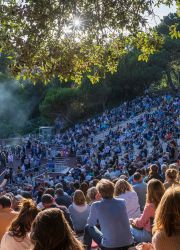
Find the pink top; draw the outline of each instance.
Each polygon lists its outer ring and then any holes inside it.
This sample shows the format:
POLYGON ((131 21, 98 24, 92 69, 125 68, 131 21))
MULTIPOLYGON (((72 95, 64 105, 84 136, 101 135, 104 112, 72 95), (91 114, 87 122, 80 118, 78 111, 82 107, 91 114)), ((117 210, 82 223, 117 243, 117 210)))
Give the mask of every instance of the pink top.
POLYGON ((140 218, 133 219, 135 220, 133 221, 136 227, 145 229, 146 231, 150 232, 152 231, 151 218, 154 218, 155 214, 155 208, 153 203, 149 203, 148 205, 147 203, 144 209, 143 213, 140 218))

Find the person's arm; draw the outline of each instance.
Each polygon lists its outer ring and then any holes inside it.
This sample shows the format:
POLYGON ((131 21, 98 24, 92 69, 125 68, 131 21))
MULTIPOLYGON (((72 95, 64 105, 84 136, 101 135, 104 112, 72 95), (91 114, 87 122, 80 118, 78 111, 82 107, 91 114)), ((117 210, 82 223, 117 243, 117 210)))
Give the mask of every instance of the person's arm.
MULTIPOLYGON (((145 242, 139 244, 134 248, 137 250, 156 250, 152 247, 154 246, 150 243, 143 243, 145 242)), ((134 249, 133 247, 132 250, 134 249)))
POLYGON ((143 213, 140 218, 137 218, 133 220, 132 225, 132 226, 134 225, 135 227, 142 228, 146 225, 147 225, 147 224, 152 216, 153 212, 152 214, 152 209, 153 209, 151 204, 147 204, 144 209, 143 213))
POLYGON ((0 185, 0 188, 2 188, 6 185, 7 181, 7 179, 4 179, 0 185))
POLYGON ((0 177, 5 173, 4 179, 3 180, 1 184, 0 183, 0 188, 3 188, 6 184, 8 180, 8 174, 6 172, 6 170, 2 172, 0 176, 0 177))
POLYGON ((96 205, 97 204, 93 203, 90 208, 90 211, 89 216, 87 220, 87 223, 88 225, 93 227, 94 226, 97 224, 98 217, 97 216, 96 205))
POLYGON ((74 230, 72 221, 70 215, 70 214, 67 208, 65 207, 61 207, 61 209, 63 212, 66 219, 69 224, 69 226, 70 226, 72 230, 74 230))

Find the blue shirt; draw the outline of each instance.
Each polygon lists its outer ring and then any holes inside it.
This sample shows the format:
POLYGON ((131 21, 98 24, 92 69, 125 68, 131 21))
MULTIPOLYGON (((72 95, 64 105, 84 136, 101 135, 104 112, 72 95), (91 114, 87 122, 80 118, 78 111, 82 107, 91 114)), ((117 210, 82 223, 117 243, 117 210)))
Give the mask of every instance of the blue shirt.
POLYGON ((144 209, 144 208, 146 201, 147 185, 146 183, 142 182, 138 183, 135 183, 133 186, 134 191, 137 193, 139 201, 141 211, 145 210, 144 209))
POLYGON ((127 246, 131 245, 133 243, 133 239, 130 231, 130 227, 126 209, 125 202, 123 199, 117 199, 113 198, 111 199, 104 199, 100 201, 95 202, 91 205, 90 214, 88 218, 88 222, 89 226, 94 226, 97 224, 97 220, 99 222, 103 236, 102 243, 101 241, 102 246, 109 248, 113 248, 127 246))

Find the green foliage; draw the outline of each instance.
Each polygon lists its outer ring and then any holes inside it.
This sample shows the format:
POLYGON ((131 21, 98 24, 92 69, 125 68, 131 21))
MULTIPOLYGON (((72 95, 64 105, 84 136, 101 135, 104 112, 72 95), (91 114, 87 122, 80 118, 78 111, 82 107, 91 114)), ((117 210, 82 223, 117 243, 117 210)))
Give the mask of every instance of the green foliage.
POLYGON ((46 117, 55 117, 59 115, 60 112, 62 114, 60 115, 66 116, 67 112, 71 110, 72 108, 75 108, 76 100, 78 99, 79 95, 79 89, 77 88, 50 88, 47 92, 46 96, 41 105, 40 108, 41 113, 46 117))
MULTIPOLYGON (((79 1, 70 0, 66 1, 62 0, 40 0, 36 1, 28 0, 0 0, 0 11, 1 15, 0 24, 0 48, 3 53, 7 53, 10 61, 11 59, 10 69, 12 73, 18 80, 23 79, 23 80, 30 79, 35 82, 40 80, 46 84, 57 76, 62 80, 67 81, 71 80, 81 84, 84 75, 88 76, 92 83, 96 83, 108 73, 113 73, 117 71, 118 64, 133 47, 137 48, 142 52, 139 56, 139 60, 147 61, 149 57, 161 48, 164 40, 153 30, 148 30, 146 25, 147 21, 144 14, 153 15, 153 5, 157 5, 164 4, 170 6, 174 0, 153 0, 149 1, 135 0, 131 1, 123 0, 77 0, 79 1), (75 22, 78 17, 80 26, 75 22)), ((171 35, 175 36, 174 28, 171 35)), ((179 0, 176 5, 179 7, 179 0)))
MULTIPOLYGON (((75 97, 77 109, 73 108, 73 114, 68 110, 72 109, 72 104, 75 100, 71 98, 74 90, 70 90, 71 95, 64 97, 63 101, 65 101, 67 105, 61 103, 57 100, 63 98, 58 95, 63 94, 62 90, 54 89, 55 90, 50 90, 51 98, 45 98, 42 104, 43 110, 43 114, 52 119, 55 108, 57 114, 65 111, 70 120, 86 117, 87 114, 91 115, 95 113, 100 112, 108 106, 112 106, 120 102, 120 101, 130 99, 138 95, 143 94, 145 90, 154 85, 156 90, 168 84, 166 73, 167 70, 172 72, 172 79, 178 78, 179 66, 179 57, 180 59, 179 51, 180 41, 177 39, 171 39, 169 32, 169 27, 180 21, 177 15, 172 14, 163 19, 162 23, 158 26, 156 31, 154 31, 155 36, 157 36, 157 32, 159 32, 164 43, 162 49, 157 53, 151 56, 147 62, 136 60, 143 54, 137 49, 132 49, 128 54, 124 55, 116 67, 117 67, 117 73, 113 74, 106 74, 105 79, 100 79, 99 83, 95 84, 89 81, 88 77, 84 77, 81 85, 75 89, 78 93, 78 98, 75 97), (59 98, 54 98, 57 94, 59 98), (63 109, 65 105, 67 109, 63 109)), ((146 52, 146 47, 150 47, 149 40, 144 33, 142 38, 141 34, 137 33, 136 38, 136 42, 139 43, 139 49, 142 45, 143 53, 148 53, 148 49, 146 52)), ((97 63, 97 67, 100 58, 95 58, 97 63)), ((50 95, 47 92, 47 97, 50 95)))
POLYGON ((176 39, 180 38, 180 31, 177 30, 177 26, 178 26, 176 23, 174 26, 173 24, 170 28, 170 33, 171 37, 176 39))
MULTIPOLYGON (((53 124, 55 118, 60 115, 63 121, 71 125, 78 120, 83 120, 90 116, 101 112, 108 107, 112 107, 124 100, 130 99, 144 93, 146 89, 153 86, 153 89, 158 90, 167 86, 175 89, 179 86, 180 72, 180 50, 180 39, 171 39, 169 32, 169 27, 176 26, 179 31, 179 17, 173 13, 163 19, 161 24, 152 31, 155 40, 151 39, 147 33, 138 32, 129 38, 120 37, 113 40, 113 46, 105 45, 84 44, 81 50, 81 54, 77 54, 75 60, 70 54, 75 48, 73 44, 69 49, 65 51, 69 57, 63 56, 63 67, 67 67, 64 76, 66 76, 66 81, 60 81, 58 76, 54 77, 50 84, 45 84, 41 81, 37 81, 35 85, 32 82, 25 80, 26 74, 19 75, 19 80, 15 81, 8 75, 7 66, 10 60, 7 55, 2 53, 0 59, 0 116, 1 120, 0 129, 0 138, 5 137, 28 133, 35 130, 39 125, 48 125, 53 124), (155 53, 159 46, 163 48, 155 53), (67 81, 73 76, 74 81, 67 81), (72 67, 69 75, 69 67, 72 67), (149 48, 154 55, 150 54, 149 48), (137 61, 139 57, 142 61, 137 61), (86 73, 83 72, 86 67, 86 73), (107 64, 103 64, 106 60, 107 64), (75 82, 81 83, 77 85, 75 82), (94 84, 98 79, 98 83, 94 84), (106 51, 105 47, 109 48, 106 51), (149 60, 146 62, 148 56, 149 60)), ((52 58, 47 55, 44 59, 50 70, 51 68, 52 58)), ((57 49, 54 53, 54 56, 62 51, 57 49)), ((57 70, 57 74, 61 75, 57 70)), ((47 71, 47 74, 52 74, 47 71)), ((44 80, 44 75, 41 79, 44 80)))

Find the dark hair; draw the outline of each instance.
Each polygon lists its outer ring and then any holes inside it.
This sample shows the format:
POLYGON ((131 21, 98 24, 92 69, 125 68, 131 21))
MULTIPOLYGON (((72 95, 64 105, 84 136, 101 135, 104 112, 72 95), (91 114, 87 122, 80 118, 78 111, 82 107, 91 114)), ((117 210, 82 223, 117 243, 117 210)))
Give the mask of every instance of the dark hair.
POLYGON ((63 186, 61 183, 59 183, 55 185, 55 188, 56 190, 61 188, 62 190, 63 186))
POLYGON ((89 186, 88 185, 86 182, 83 182, 80 186, 80 190, 83 192, 85 196, 87 195, 87 191, 89 186))
POLYGON ((75 189, 79 189, 80 187, 79 181, 75 181, 74 183, 74 187, 75 189))
POLYGON ((53 202, 53 197, 49 194, 44 194, 41 199, 41 202, 44 204, 49 204, 53 202))
POLYGON ((31 200, 24 199, 23 201, 22 199, 20 206, 21 208, 19 213, 16 219, 14 220, 9 228, 10 235, 13 237, 22 238, 26 237, 27 232, 29 232, 31 228, 31 225, 32 223, 39 211, 36 206, 34 202, 31 200))
POLYGON ((156 164, 152 164, 150 167, 149 175, 157 174, 158 172, 158 166, 156 164))
POLYGON ((135 181, 139 181, 142 177, 142 175, 140 173, 136 172, 135 174, 134 172, 133 178, 135 181))
POLYGON ((5 196, 1 196, 0 199, 0 205, 4 208, 10 208, 11 206, 11 199, 7 196, 3 195, 5 196))
POLYGON ((32 197, 31 193, 27 191, 23 191, 22 193, 22 197, 26 199, 32 199, 32 197))
POLYGON ((98 179, 93 179, 93 181, 92 182, 94 187, 96 187, 96 186, 99 181, 98 179))
POLYGON ((55 195, 55 190, 53 188, 49 188, 45 190, 44 193, 45 194, 50 194, 53 198, 55 195))
POLYGON ((64 216, 63 212, 59 209, 55 208, 51 208, 40 212, 34 221, 31 230, 31 234, 30 236, 34 244, 33 250, 83 250, 83 248, 81 244, 77 239, 73 233, 64 216))
POLYGON ((55 193, 57 196, 61 196, 65 193, 64 192, 62 188, 58 188, 55 193))

